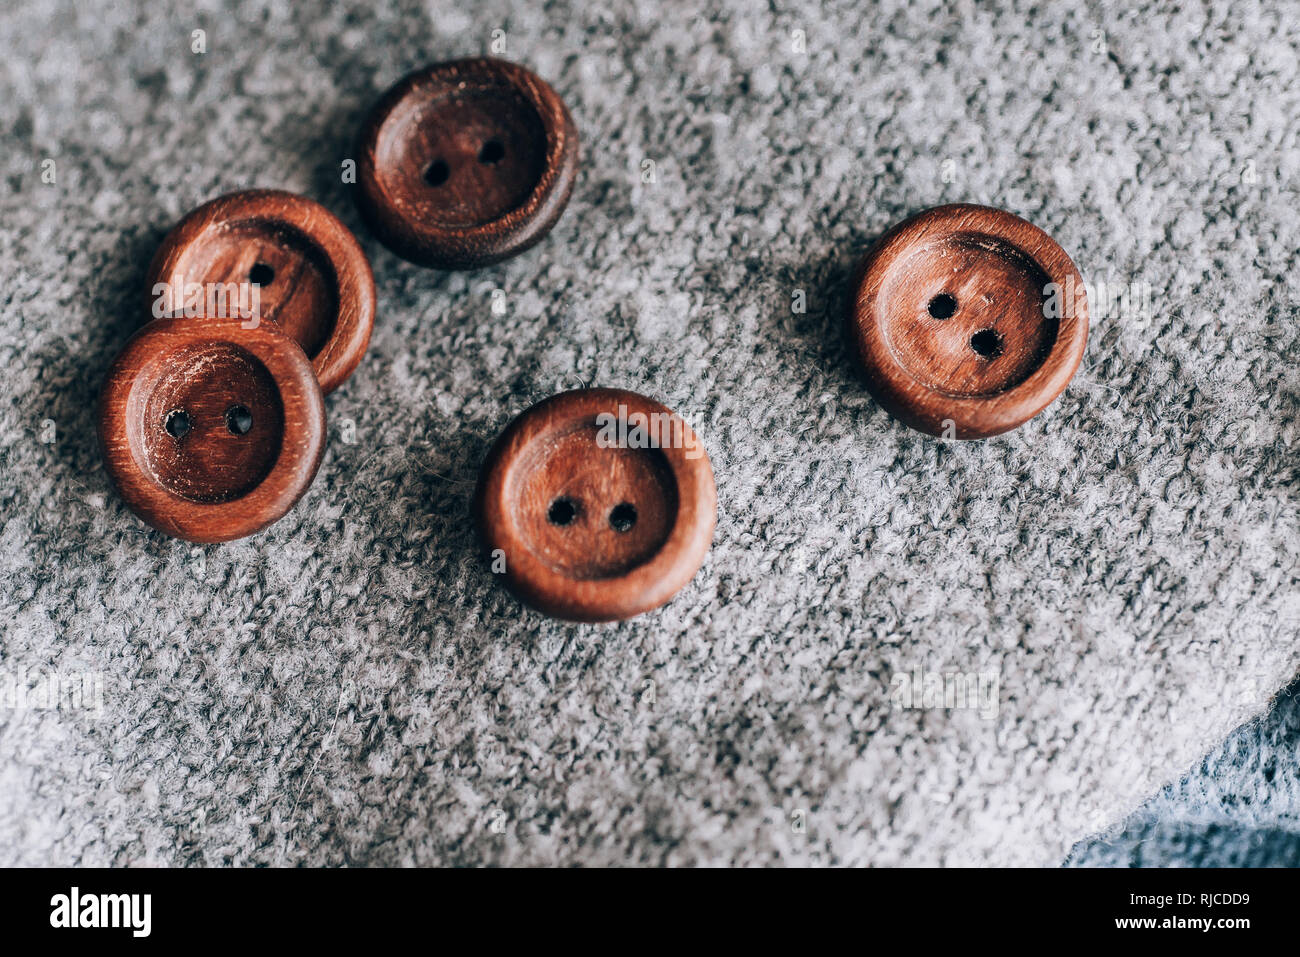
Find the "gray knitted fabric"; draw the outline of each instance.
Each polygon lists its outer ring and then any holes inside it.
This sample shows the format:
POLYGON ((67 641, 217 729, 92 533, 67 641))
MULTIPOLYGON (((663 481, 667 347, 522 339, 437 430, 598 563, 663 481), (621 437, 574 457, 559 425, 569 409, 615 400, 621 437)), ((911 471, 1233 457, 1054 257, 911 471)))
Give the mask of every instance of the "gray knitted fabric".
POLYGON ((1291 287, 1300 245, 1297 38, 1295 5, 1169 2, 1109 13, 1100 3, 691 5, 338 2, 88 4, 27 0, 0 10, 0 545, 0 668, 11 682, 94 677, 101 708, 71 707, 0 707, 0 864, 841 863, 1056 864, 1081 837, 1117 821, 1265 706, 1298 667, 1297 454, 1300 346, 1291 287), (256 186, 289 188, 325 202, 355 230, 374 263, 380 306, 369 354, 353 378, 328 400, 329 448, 314 486, 286 520, 250 540, 200 549, 147 530, 111 493, 94 443, 93 406, 108 363, 143 320, 143 269, 166 230, 188 209, 224 191, 256 186), (850 269, 875 236, 907 214, 952 200, 1003 206, 1051 232, 1092 282, 1143 289, 1147 315, 1096 316, 1083 367, 1058 403, 1020 430, 985 443, 944 443, 904 429, 874 404, 847 358, 839 328, 850 269), (665 609, 616 626, 567 626, 522 609, 479 559, 467 511, 479 461, 508 418, 537 399, 579 383, 633 388, 682 412, 705 440, 718 479, 719 521, 712 552, 694 581, 665 609), (469 275, 428 272, 396 260, 363 229, 340 174, 363 111, 402 73, 435 60, 490 51, 530 66, 565 97, 583 137, 582 172, 569 210, 538 249, 469 275), (952 708, 901 693, 900 675, 979 675, 996 708, 952 708))

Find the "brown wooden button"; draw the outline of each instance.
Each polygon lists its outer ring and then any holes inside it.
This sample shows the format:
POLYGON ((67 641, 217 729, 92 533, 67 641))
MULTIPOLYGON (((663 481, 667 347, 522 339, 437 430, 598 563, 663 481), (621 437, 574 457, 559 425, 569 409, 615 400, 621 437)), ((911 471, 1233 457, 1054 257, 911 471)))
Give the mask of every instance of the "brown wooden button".
POLYGON ((474 58, 441 63, 410 74, 387 91, 365 120, 358 140, 357 199, 359 208, 381 241, 401 257, 418 264, 441 269, 471 269, 503 260, 530 248, 549 232, 566 206, 575 181, 578 161, 578 136, 570 114, 554 90, 537 76, 516 64, 489 58, 474 58))
POLYGON ((478 526, 494 568, 522 600, 548 614, 573 621, 610 621, 631 617, 664 604, 694 576, 710 546, 716 518, 716 498, 712 469, 702 443, 682 418, 651 399, 624 390, 584 389, 554 395, 520 414, 499 437, 483 465, 475 498, 478 526))
POLYGON ((1087 341, 1088 318, 1082 278, 1067 254, 1041 229, 1003 210, 959 204, 932 208, 896 226, 877 243, 860 264, 848 312, 848 335, 866 372, 869 390, 886 410, 909 426, 933 435, 969 439, 992 436, 1019 427, 1056 399, 1076 372, 1087 341))
POLYGON ((244 297, 257 286, 258 319, 272 321, 298 342, 310 359, 324 393, 330 393, 352 374, 366 351, 373 325, 376 297, 371 265, 351 232, 328 209, 305 197, 279 190, 249 190, 224 195, 193 210, 167 235, 150 265, 148 287, 153 315, 222 318, 247 315, 231 307, 232 297, 244 297))
POLYGON ((320 463, 324 447, 325 423, 322 392, 308 359, 299 346, 270 322, 249 329, 238 319, 170 318, 150 321, 128 343, 112 365, 99 402, 99 435, 106 470, 126 504, 148 524, 169 534, 198 543, 222 542, 251 534, 280 519, 308 488, 320 463))

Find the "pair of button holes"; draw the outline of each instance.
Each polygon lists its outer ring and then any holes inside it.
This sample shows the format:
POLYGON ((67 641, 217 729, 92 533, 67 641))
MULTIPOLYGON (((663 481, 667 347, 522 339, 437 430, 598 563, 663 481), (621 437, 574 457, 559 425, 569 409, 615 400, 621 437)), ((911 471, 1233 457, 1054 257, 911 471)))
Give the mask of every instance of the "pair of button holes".
MULTIPOLYGON (((252 429, 252 416, 250 411, 242 405, 234 405, 227 410, 224 416, 228 432, 239 437, 246 434, 252 429)), ((193 427, 192 416, 182 408, 170 411, 164 420, 164 428, 172 437, 179 440, 189 433, 193 427)), ((249 282, 258 286, 268 285, 274 280, 275 271, 270 265, 258 262, 249 271, 249 282)))
MULTIPOLYGON (((548 510, 548 519, 553 525, 566 526, 572 523, 577 516, 578 510, 577 503, 565 496, 553 500, 548 510)), ((624 502, 617 505, 609 512, 609 524, 617 532, 627 532, 636 524, 637 512, 634 505, 624 502)))
MULTIPOLYGON (((252 427, 252 416, 250 411, 242 405, 234 405, 227 410, 224 416, 228 432, 239 437, 248 433, 252 427)), ((164 429, 175 439, 180 440, 193 429, 192 417, 186 410, 176 409, 169 412, 164 421, 164 429)), ((273 281, 275 273, 273 267, 259 261, 249 271, 249 282, 258 286, 268 285, 273 281)))
MULTIPOLYGON (((1003 353, 1004 347, 1002 336, 993 329, 983 329, 974 333, 969 340, 970 349, 985 360, 995 359, 1003 353)), ((942 293, 933 297, 928 304, 928 312, 931 317, 938 320, 947 320, 957 313, 958 305, 957 299, 949 293, 942 293)))
MULTIPOLYGON (((424 175, 425 182, 432 187, 438 187, 442 185, 449 179, 451 171, 449 164, 443 159, 437 158, 426 169, 424 175)), ((496 165, 504 158, 505 152, 504 147, 500 141, 493 139, 485 142, 479 152, 478 161, 485 165, 496 165)))
MULTIPOLYGON (((227 428, 231 434, 238 436, 246 435, 252 429, 252 416, 250 411, 242 405, 234 405, 227 410, 224 416, 227 428)), ((172 437, 179 440, 189 433, 193 427, 192 416, 184 409, 176 409, 168 413, 164 422, 164 428, 172 437)))

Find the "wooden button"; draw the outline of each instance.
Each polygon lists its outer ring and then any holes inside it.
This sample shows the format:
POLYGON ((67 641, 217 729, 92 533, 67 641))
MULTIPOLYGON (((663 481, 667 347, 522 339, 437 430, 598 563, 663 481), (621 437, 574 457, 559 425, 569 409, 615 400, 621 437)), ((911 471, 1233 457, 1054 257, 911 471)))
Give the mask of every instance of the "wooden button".
POLYGON ((866 372, 869 390, 886 410, 909 426, 930 434, 965 439, 988 437, 1019 427, 1054 401, 1074 375, 1083 354, 1089 327, 1082 277, 1068 255, 1045 232, 1006 211, 971 205, 947 205, 923 212, 890 230, 862 260, 849 306, 848 335, 866 372))
POLYGON ((494 568, 523 601, 550 615, 574 621, 610 621, 631 617, 666 603, 698 570, 710 545, 716 518, 715 486, 707 452, 688 424, 661 404, 628 391, 585 388, 552 396, 522 413, 504 431, 491 450, 481 472, 476 497, 477 522, 494 568))
POLYGON ((151 321, 131 339, 112 365, 99 402, 99 434, 106 470, 127 505, 148 524, 169 534, 198 543, 222 542, 251 534, 280 519, 308 488, 320 463, 324 447, 325 423, 322 393, 309 361, 299 346, 269 322, 249 330, 237 319, 172 318, 151 321))
POLYGON ((322 389, 328 395, 352 374, 366 351, 373 325, 376 297, 371 266, 352 233, 328 209, 305 197, 278 190, 248 190, 221 196, 191 211, 166 237, 150 265, 148 287, 154 317, 204 314, 211 318, 229 318, 238 314, 231 306, 232 294, 249 292, 256 285, 260 320, 271 320, 297 341, 311 360, 322 389), (215 298, 227 283, 224 299, 215 298))
POLYGON ((441 63, 408 75, 385 93, 366 119, 357 143, 359 208, 381 241, 397 254, 414 263, 441 269, 471 269, 507 259, 533 246, 551 230, 569 200, 578 167, 578 137, 570 114, 553 89, 533 73, 515 64, 487 57, 441 63))

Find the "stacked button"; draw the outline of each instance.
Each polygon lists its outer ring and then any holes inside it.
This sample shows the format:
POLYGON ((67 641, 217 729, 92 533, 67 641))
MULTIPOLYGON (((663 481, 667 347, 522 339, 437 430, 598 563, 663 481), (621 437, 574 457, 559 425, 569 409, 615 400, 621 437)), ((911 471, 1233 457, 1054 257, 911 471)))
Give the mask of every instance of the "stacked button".
POLYGON ((107 471, 126 504, 147 523, 168 534, 199 543, 223 542, 251 534, 280 519, 301 497, 316 474, 324 449, 325 421, 322 393, 309 360, 297 344, 267 323, 251 329, 240 319, 164 318, 148 323, 129 343, 114 362, 101 396, 98 430, 107 471))
POLYGON ((352 374, 366 351, 373 324, 376 296, 371 266, 352 233, 325 207, 302 196, 278 190, 248 190, 222 196, 193 210, 165 237, 149 269, 148 285, 155 315, 193 315, 191 292, 198 290, 208 313, 209 292, 220 292, 219 286, 256 290, 257 320, 273 322, 300 345, 311 360, 322 390, 328 395, 352 374))
POLYGON ((317 472, 325 444, 324 394, 338 387, 357 367, 368 345, 375 309, 375 288, 369 263, 354 237, 333 215, 315 202, 283 191, 251 190, 220 197, 192 211, 166 236, 149 269, 148 289, 153 317, 115 359, 100 399, 99 435, 107 472, 127 505, 148 524, 171 535, 201 543, 222 542, 253 534, 283 517, 305 492, 317 472))

